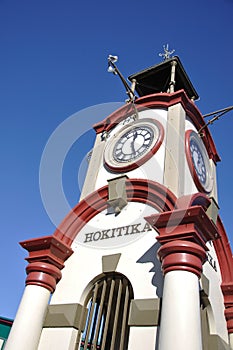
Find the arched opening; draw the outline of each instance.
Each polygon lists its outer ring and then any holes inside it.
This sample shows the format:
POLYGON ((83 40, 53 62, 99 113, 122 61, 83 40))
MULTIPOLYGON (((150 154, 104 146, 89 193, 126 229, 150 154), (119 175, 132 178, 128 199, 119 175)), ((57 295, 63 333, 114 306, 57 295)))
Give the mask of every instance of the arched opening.
POLYGON ((130 301, 133 297, 133 289, 128 279, 124 275, 117 273, 106 273, 105 276, 95 282, 85 301, 84 305, 88 310, 85 328, 81 336, 80 346, 79 350, 95 349, 122 350, 126 350, 128 347, 128 339, 129 333, 128 318, 130 301))

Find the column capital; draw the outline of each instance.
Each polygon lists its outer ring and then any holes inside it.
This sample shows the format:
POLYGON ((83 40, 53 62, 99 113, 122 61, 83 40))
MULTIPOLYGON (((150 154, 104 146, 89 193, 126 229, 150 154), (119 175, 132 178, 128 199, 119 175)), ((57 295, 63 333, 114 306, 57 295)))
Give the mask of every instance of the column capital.
POLYGON ((197 244, 189 241, 175 240, 164 244, 159 248, 158 252, 158 256, 162 263, 162 267, 164 274, 168 273, 168 272, 177 270, 186 271, 196 274, 200 278, 202 270, 202 265, 206 258, 206 253, 204 248, 197 244))
POLYGON ((231 308, 226 308, 224 314, 225 314, 226 322, 227 320, 227 325, 228 333, 231 334, 233 333, 233 307, 229 307, 231 308))
POLYGON ((26 268, 27 275, 28 275, 26 279, 26 285, 35 285, 43 287, 47 289, 52 293, 54 292, 56 288, 56 284, 58 283, 61 278, 61 273, 60 269, 53 265, 45 262, 33 262, 28 264, 26 268))
POLYGON ((223 294, 224 298, 225 310, 225 317, 227 322, 228 334, 233 333, 233 283, 231 282, 227 282, 229 283, 222 283, 221 287, 223 294))
POLYGON ((53 236, 46 236, 39 238, 32 239, 21 242, 20 241, 20 245, 29 252, 29 256, 25 258, 29 263, 39 261, 43 261, 52 264, 60 269, 64 268, 64 262, 71 256, 73 252, 71 248, 60 239, 52 235, 53 236))
POLYGON ((152 227, 160 233, 157 239, 161 244, 175 240, 182 240, 194 242, 206 249, 206 241, 214 240, 219 237, 218 230, 216 226, 206 213, 202 206, 196 205, 188 208, 169 211, 163 213, 155 214, 145 218, 152 227))
POLYGON ((72 249, 58 238, 54 236, 45 236, 45 237, 33 239, 21 242, 20 241, 20 245, 29 252, 29 256, 26 259, 29 263, 26 269, 28 275, 26 279, 26 285, 36 285, 41 286, 47 289, 51 292, 54 292, 57 283, 61 278, 61 270, 64 266, 65 260, 73 253, 72 249))
POLYGON ((206 252, 208 249, 206 245, 207 241, 213 240, 219 237, 217 228, 206 213, 202 206, 196 205, 183 209, 179 209, 149 216, 145 218, 154 229, 158 231, 159 235, 157 239, 162 245, 158 252, 158 256, 162 262, 162 267, 165 274, 170 271, 177 270, 182 270, 191 272, 195 274, 200 278, 203 263, 206 259, 206 252))

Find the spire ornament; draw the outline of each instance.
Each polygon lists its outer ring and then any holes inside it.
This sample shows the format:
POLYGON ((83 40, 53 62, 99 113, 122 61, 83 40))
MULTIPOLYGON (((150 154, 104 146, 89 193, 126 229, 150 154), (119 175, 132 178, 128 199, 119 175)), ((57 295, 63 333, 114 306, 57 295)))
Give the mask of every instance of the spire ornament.
POLYGON ((169 51, 169 44, 165 44, 167 45, 163 45, 164 53, 159 53, 159 55, 161 58, 162 56, 164 61, 169 59, 171 56, 175 51, 174 49, 169 51))

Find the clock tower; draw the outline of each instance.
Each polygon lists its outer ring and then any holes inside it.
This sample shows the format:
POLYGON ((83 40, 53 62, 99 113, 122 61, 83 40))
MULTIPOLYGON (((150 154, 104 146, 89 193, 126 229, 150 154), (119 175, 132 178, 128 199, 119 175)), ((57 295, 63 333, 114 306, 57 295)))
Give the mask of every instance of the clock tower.
MULTIPOLYGON (((169 56, 165 50, 164 61, 130 76, 131 88, 126 84, 129 96, 127 103, 95 125, 96 137, 79 203, 67 215, 53 235, 25 241, 20 244, 28 251, 26 288, 6 347, 7 350, 16 349, 62 350, 66 349, 137 350, 141 349, 154 350, 192 350, 233 349, 233 278, 232 255, 227 236, 218 213, 216 167, 219 157, 209 130, 195 103, 198 96, 179 58, 169 56)), ((115 65, 115 61, 110 59, 110 69, 122 78, 115 65)))

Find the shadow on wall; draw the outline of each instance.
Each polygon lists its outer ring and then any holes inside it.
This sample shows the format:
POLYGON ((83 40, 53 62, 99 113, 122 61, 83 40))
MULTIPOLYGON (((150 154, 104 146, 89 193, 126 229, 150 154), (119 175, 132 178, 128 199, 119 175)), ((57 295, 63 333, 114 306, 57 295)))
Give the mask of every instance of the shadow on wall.
POLYGON ((152 263, 153 265, 149 272, 154 272, 154 274, 151 281, 152 285, 156 287, 156 293, 159 298, 162 298, 163 290, 163 275, 161 269, 161 264, 157 257, 157 252, 160 247, 161 246, 159 242, 156 242, 153 246, 146 251, 137 261, 137 263, 152 263))

